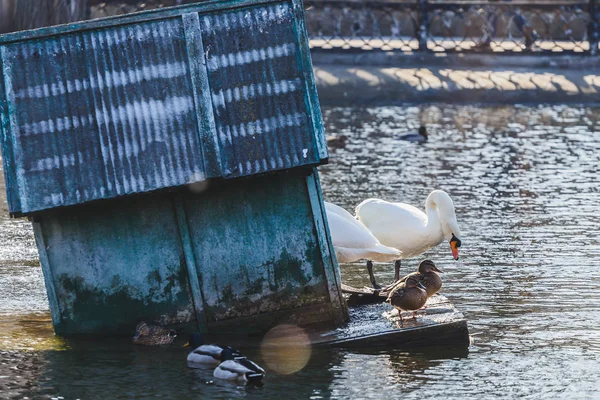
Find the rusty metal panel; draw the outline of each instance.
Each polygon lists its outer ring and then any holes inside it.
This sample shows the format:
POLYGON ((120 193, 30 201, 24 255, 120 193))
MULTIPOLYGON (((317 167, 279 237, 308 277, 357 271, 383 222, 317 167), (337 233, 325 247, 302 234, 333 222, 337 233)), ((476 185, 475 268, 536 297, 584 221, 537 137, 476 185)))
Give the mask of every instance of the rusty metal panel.
POLYGON ((99 21, 81 23, 0 37, 0 127, 10 212, 14 215, 187 184, 215 177, 230 178, 321 163, 327 158, 322 129, 303 24, 301 1, 253 1, 247 0, 203 3, 99 21))

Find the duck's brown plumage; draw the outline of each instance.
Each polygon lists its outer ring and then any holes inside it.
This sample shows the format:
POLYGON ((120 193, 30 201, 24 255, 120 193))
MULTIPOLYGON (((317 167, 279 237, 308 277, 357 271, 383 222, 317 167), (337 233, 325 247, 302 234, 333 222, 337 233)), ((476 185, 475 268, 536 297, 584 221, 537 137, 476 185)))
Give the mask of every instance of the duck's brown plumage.
POLYGON ((415 316, 415 311, 423 307, 427 300, 427 292, 419 286, 418 277, 408 277, 405 281, 395 285, 389 294, 386 301, 388 302, 397 309, 401 320, 402 320, 401 311, 413 311, 413 319, 415 316))
POLYGON ((159 326, 149 325, 144 322, 140 322, 136 327, 136 334, 133 339, 133 343, 144 345, 158 345, 171 344, 177 335, 175 330, 159 326))
POLYGON ((442 280, 437 272, 443 272, 439 270, 431 260, 423 260, 419 265, 418 271, 408 274, 398 281, 400 282, 404 282, 410 277, 414 277, 418 278, 421 283, 426 287, 427 295, 429 297, 435 294, 441 289, 442 285, 442 280))

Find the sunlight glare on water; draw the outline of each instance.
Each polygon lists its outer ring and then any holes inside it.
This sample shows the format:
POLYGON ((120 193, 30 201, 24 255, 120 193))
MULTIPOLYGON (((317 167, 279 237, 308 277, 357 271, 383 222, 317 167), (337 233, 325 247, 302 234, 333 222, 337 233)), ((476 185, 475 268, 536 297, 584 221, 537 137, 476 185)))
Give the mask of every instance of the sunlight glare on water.
MULTIPOLYGON (((594 398, 600 390, 597 360, 600 355, 600 205, 598 167, 600 163, 600 108, 571 106, 493 107, 433 105, 416 107, 324 108, 324 118, 328 135, 347 135, 347 146, 330 151, 330 164, 319 168, 324 198, 349 210, 366 198, 373 197, 410 203, 422 209, 426 197, 432 189, 446 189, 455 203, 463 240, 460 262, 453 262, 447 242, 421 256, 433 259, 445 272, 442 291, 467 318, 474 343, 468 350, 441 347, 408 352, 392 349, 339 350, 313 349, 307 367, 287 376, 268 367, 258 348, 242 349, 248 356, 267 368, 264 387, 254 388, 214 381, 211 371, 187 369, 182 343, 163 348, 140 348, 121 340, 65 340, 53 337, 41 271, 28 221, 7 219, 5 201, 0 229, 0 398, 130 398, 336 398, 513 398, 517 396, 575 398, 594 398), (398 136, 418 128, 425 123, 431 137, 426 144, 399 141, 398 136)), ((369 283, 363 263, 342 266, 342 279, 357 287, 369 283)), ((386 282, 394 277, 391 264, 376 264, 377 281, 386 282)), ((415 269, 420 258, 402 261, 404 274, 415 269)))

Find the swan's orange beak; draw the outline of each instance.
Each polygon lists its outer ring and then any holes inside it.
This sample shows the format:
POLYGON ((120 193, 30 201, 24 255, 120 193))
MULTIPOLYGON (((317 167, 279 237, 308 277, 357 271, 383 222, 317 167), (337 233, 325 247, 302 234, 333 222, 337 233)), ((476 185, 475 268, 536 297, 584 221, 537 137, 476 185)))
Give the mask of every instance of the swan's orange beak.
POLYGON ((452 236, 449 243, 451 248, 454 259, 457 260, 459 259, 458 248, 462 247, 461 246, 461 240, 459 239, 452 232, 452 236))
POLYGON ((452 252, 453 258, 456 260, 460 259, 459 258, 458 248, 457 241, 450 241, 450 245, 452 252))

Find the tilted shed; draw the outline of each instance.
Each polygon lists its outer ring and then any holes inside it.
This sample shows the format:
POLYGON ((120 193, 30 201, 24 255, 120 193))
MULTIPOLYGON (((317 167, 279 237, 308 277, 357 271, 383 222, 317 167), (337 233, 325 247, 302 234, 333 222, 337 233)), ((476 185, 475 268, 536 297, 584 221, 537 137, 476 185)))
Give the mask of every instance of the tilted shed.
POLYGON ((55 327, 58 334, 111 332, 129 334, 139 319, 172 326, 197 325, 201 330, 242 332, 251 329, 263 330, 278 322, 341 322, 347 315, 340 289, 340 278, 328 231, 316 167, 328 158, 304 24, 302 1, 232 0, 207 2, 0 36, 0 106, 2 150, 10 215, 31 217, 55 327))

